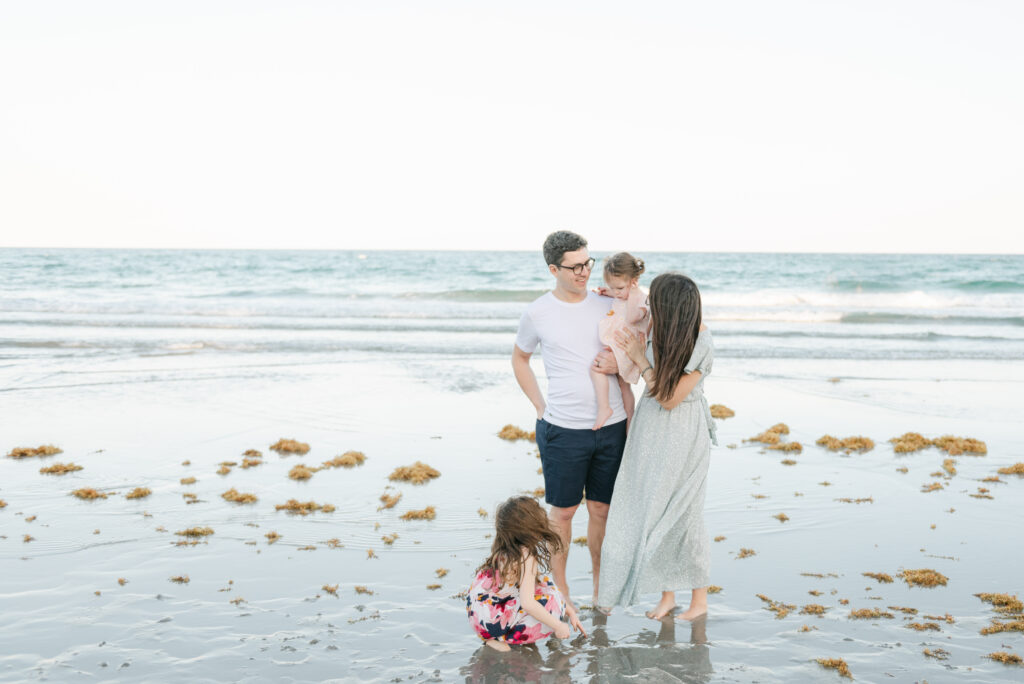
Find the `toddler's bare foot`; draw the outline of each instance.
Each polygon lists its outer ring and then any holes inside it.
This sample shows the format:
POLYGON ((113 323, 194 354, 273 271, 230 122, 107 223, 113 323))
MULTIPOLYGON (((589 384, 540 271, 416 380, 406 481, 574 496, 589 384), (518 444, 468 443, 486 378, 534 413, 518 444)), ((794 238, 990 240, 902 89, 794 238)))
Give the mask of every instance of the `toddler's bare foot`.
POLYGON ((686 611, 675 616, 676 620, 688 621, 692 621, 702 616, 707 614, 707 605, 703 606, 692 606, 686 611))
POLYGON ((647 617, 655 620, 659 620, 665 617, 675 607, 674 597, 664 597, 659 602, 654 609, 646 613, 647 617))
POLYGON ((606 408, 598 408, 597 418, 594 425, 593 430, 598 430, 603 427, 603 426, 608 419, 612 417, 613 413, 613 409, 610 407, 606 408))
POLYGON ((497 640, 491 639, 485 641, 486 645, 500 652, 508 652, 511 650, 510 646, 506 643, 497 640))

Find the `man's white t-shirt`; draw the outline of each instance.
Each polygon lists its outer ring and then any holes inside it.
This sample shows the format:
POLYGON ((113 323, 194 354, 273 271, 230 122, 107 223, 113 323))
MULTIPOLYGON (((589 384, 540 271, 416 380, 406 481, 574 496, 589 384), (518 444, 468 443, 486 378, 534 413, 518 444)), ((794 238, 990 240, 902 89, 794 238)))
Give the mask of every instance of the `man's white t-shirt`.
MULTIPOLYGON (((586 300, 578 303, 564 302, 549 292, 529 304, 522 316, 515 343, 520 350, 532 354, 540 343, 548 385, 548 393, 544 419, 551 424, 570 429, 591 429, 597 417, 597 400, 589 372, 593 359, 605 348, 599 338, 598 324, 611 308, 614 299, 588 291, 586 300)), ((609 400, 614 414, 605 424, 610 425, 626 419, 620 388, 615 376, 609 376, 609 400)))

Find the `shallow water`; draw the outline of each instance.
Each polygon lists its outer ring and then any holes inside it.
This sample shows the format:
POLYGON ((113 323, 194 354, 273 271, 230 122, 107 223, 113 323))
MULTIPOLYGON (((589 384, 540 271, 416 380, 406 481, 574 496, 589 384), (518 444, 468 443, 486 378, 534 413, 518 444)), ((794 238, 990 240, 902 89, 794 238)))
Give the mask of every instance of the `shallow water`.
MULTIPOLYGON (((0 569, 3 573, 0 679, 155 681, 173 679, 253 681, 588 681, 781 682, 838 679, 813 659, 843 657, 858 681, 1012 681, 1020 672, 982 657, 993 650, 1023 651, 1020 634, 979 635, 995 614, 972 594, 989 591, 1024 594, 1014 522, 1021 520, 1024 479, 1008 476, 1004 485, 978 482, 1024 454, 1019 427, 1024 369, 1006 362, 990 378, 970 367, 848 361, 833 369, 812 360, 757 370, 720 361, 707 383, 710 400, 733 407, 737 417, 718 422, 721 445, 713 451, 706 516, 710 533, 727 537, 713 546, 712 581, 724 589, 711 597, 710 617, 695 628, 644 619, 644 605, 617 610, 607 618, 584 611, 589 638, 546 643, 505 656, 483 649, 467 625, 461 593, 488 549, 491 521, 478 515, 511 494, 543 485, 532 443, 499 441, 494 434, 506 422, 529 426, 531 413, 512 382, 507 361, 439 358, 264 365, 238 360, 221 365, 179 357, 112 363, 89 372, 70 370, 35 382, 44 387, 1 393, 3 448, 53 442, 65 453, 43 459, 0 459, 0 569), (933 477, 946 455, 933 449, 899 457, 884 440, 912 429, 928 436, 951 433, 987 440, 987 457, 956 457, 957 476, 933 477), (849 610, 894 605, 956 619, 936 632, 912 632, 904 619, 851 620, 849 610), (930 589, 876 583, 861 572, 896 573, 903 568, 933 568, 949 576, 949 586, 930 589), (797 455, 772 452, 742 441, 782 420, 806 449, 797 455), (294 463, 316 464, 352 448, 368 454, 360 468, 322 470, 304 483, 286 478, 294 463), (824 433, 870 436, 878 446, 868 454, 843 456, 812 445, 824 433), (440 469, 441 478, 420 486, 388 483, 392 468, 417 460, 440 469), (265 465, 217 476, 217 464, 253 447, 265 453, 265 465), (273 507, 292 497, 336 505, 334 513, 290 516, 273 507), (204 544, 176 548, 174 531, 207 524, 216 531, 204 544), (282 436, 311 443, 307 456, 280 456, 266 448, 282 436), (59 477, 39 475, 40 465, 71 460, 85 470, 59 477), (67 492, 82 485, 117 493, 104 501, 78 501, 67 492), (260 496, 255 505, 230 504, 219 497, 229 486, 260 496), (776 619, 756 594, 798 606, 785 619, 776 619), (401 512, 436 505, 434 521, 400 521, 401 512), (394 510, 376 511, 384 491, 403 493, 394 510), (128 502, 122 495, 136 485, 154 490, 148 499, 128 502), (823 618, 798 614, 810 602, 829 607, 823 618), (947 662, 924 657, 923 648, 949 650, 947 662), (971 498, 979 486, 990 487, 993 500, 971 498), (943 481, 941 491, 921 493, 923 483, 943 481), (859 505, 835 501, 845 497, 874 499, 859 505), (195 492, 201 503, 186 505, 183 492, 195 492), (282 538, 271 546, 263 536, 272 529, 282 538), (752 548, 757 555, 737 560, 739 548, 752 548), (188 574, 189 584, 172 584, 169 577, 188 574), (337 598, 321 588, 338 583, 337 598), (380 538, 398 532, 392 547, 380 538), (323 544, 336 537, 344 549, 323 544)), ((573 545, 568 566, 574 599, 585 605, 590 581, 586 550, 573 545)), ((575 535, 586 534, 585 511, 574 522, 575 535)))

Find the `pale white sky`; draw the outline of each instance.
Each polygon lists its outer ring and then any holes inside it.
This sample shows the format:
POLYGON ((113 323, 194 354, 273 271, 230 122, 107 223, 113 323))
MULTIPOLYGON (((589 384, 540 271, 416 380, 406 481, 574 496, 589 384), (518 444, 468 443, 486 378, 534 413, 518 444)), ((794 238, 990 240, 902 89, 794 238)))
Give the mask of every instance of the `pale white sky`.
POLYGON ((0 4, 0 246, 535 249, 551 229, 573 228, 603 250, 1024 252, 1024 1, 926 0, 627 2, 480 1, 102 2, 27 0, 0 4))

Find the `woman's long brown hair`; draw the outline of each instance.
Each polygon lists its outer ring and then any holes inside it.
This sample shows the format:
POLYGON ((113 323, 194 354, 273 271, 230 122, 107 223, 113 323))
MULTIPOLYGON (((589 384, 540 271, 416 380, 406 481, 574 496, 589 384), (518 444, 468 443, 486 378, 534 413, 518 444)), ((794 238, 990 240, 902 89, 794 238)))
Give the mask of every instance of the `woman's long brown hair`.
POLYGON ((522 580, 523 558, 522 549, 526 548, 536 559, 539 571, 544 572, 550 568, 551 554, 559 552, 563 547, 562 541, 552 527, 543 509, 534 498, 527 496, 515 496, 500 504, 495 515, 495 536, 490 555, 476 571, 491 570, 504 584, 519 584, 522 580))
POLYGON ((700 293, 694 281, 685 275, 677 273, 665 273, 658 276, 652 281, 648 297, 652 330, 651 337, 654 359, 653 379, 647 391, 657 400, 663 402, 670 400, 681 378, 685 375, 684 370, 692 355, 701 326, 702 312, 700 293))

